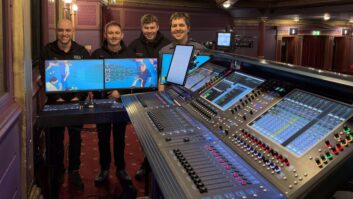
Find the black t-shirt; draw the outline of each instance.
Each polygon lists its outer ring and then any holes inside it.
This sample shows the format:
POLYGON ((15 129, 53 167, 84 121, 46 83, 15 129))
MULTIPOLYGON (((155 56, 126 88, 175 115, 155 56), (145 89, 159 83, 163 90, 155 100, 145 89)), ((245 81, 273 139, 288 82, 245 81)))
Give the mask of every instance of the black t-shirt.
MULTIPOLYGON (((58 48, 57 41, 53 41, 55 42, 48 43, 43 49, 41 55, 41 59, 40 70, 42 82, 45 84, 45 77, 44 79, 45 71, 45 60, 70 60, 89 59, 90 56, 87 50, 82 46, 73 41, 72 42, 70 50, 67 53, 58 48)), ((70 102, 74 97, 78 97, 80 100, 84 100, 85 96, 86 96, 85 93, 59 93, 61 94, 48 93, 47 95, 49 104, 54 103, 56 103, 59 98, 61 98, 65 100, 65 102, 70 102)))

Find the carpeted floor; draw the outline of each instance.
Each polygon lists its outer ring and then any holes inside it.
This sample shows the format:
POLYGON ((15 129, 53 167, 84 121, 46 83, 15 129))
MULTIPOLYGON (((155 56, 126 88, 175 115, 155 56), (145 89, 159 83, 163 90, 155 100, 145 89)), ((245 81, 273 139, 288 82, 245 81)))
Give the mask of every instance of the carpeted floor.
MULTIPOLYGON (((98 143, 97 132, 86 132, 82 131, 81 136, 82 136, 81 163, 80 173, 83 179, 85 187, 84 192, 80 194, 75 193, 68 184, 68 176, 65 174, 64 182, 61 189, 59 197, 61 199, 76 199, 112 198, 117 198, 122 195, 123 189, 118 179, 116 178, 114 165, 112 163, 110 170, 109 182, 105 186, 97 188, 94 184, 94 177, 98 174, 99 170, 98 143)), ((139 182, 134 179, 135 172, 139 169, 144 157, 144 155, 137 138, 132 125, 130 123, 127 127, 125 139, 126 143, 125 152, 126 169, 128 173, 133 179, 132 183, 137 192, 138 197, 144 196, 144 182, 139 182)), ((67 158, 68 140, 68 136, 66 132, 65 137, 65 165, 67 166, 68 162, 67 158)), ((85 128, 94 129, 96 125, 86 125, 85 128)), ((112 156, 112 161, 114 160, 112 156)))

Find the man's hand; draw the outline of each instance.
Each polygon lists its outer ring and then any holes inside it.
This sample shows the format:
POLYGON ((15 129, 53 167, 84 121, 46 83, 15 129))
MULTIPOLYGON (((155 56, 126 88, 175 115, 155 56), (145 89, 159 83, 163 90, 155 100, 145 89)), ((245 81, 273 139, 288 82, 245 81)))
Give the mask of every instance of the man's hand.
POLYGON ((94 97, 94 95, 92 91, 89 91, 87 95, 88 100, 89 99, 93 99, 94 97))
POLYGON ((165 89, 165 85, 161 84, 158 84, 158 91, 164 91, 165 89))
POLYGON ((118 90, 114 90, 109 92, 108 91, 108 96, 109 98, 113 98, 117 100, 118 99, 120 98, 120 92, 119 94, 118 90))
POLYGON ((79 101, 79 98, 77 97, 75 97, 71 99, 71 102, 75 102, 79 101))
POLYGON ((62 98, 60 98, 55 101, 57 102, 64 102, 66 101, 62 98))

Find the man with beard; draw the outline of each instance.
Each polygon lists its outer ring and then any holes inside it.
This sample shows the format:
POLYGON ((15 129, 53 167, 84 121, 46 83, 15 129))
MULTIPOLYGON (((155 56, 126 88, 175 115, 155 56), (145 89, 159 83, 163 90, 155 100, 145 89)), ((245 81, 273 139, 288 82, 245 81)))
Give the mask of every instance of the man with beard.
POLYGON ((172 43, 162 48, 160 52, 163 53, 173 53, 175 48, 176 43, 177 44, 182 45, 193 45, 196 52, 200 52, 199 51, 206 48, 203 45, 191 40, 190 41, 189 35, 190 27, 191 29, 190 22, 190 18, 188 13, 182 12, 176 12, 171 15, 170 20, 171 36, 172 34, 173 39, 172 43))
MULTIPOLYGON (((173 39, 172 43, 164 47, 160 50, 159 54, 160 58, 164 54, 170 53, 171 55, 173 53, 177 44, 180 45, 190 45, 194 46, 194 53, 196 54, 198 53, 205 48, 203 45, 191 40, 189 37, 189 32, 191 27, 190 24, 190 18, 188 13, 182 12, 176 12, 171 15, 170 20, 171 36, 172 34, 173 39)), ((159 89, 160 91, 164 90, 164 85, 159 85, 159 89)))

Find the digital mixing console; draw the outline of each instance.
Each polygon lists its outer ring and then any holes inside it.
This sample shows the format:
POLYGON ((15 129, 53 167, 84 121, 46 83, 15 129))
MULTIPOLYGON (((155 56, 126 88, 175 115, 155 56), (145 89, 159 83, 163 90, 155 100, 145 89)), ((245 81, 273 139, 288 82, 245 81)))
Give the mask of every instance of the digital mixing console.
POLYGON ((339 171, 351 173, 345 165, 352 160, 353 120, 353 106, 299 89, 292 83, 286 83, 286 81, 261 78, 238 71, 234 71, 212 64, 207 64, 190 75, 185 87, 171 86, 165 91, 123 96, 123 102, 132 122, 164 196, 168 198, 200 198, 204 199, 223 198, 285 198, 328 197, 327 181, 339 171))

